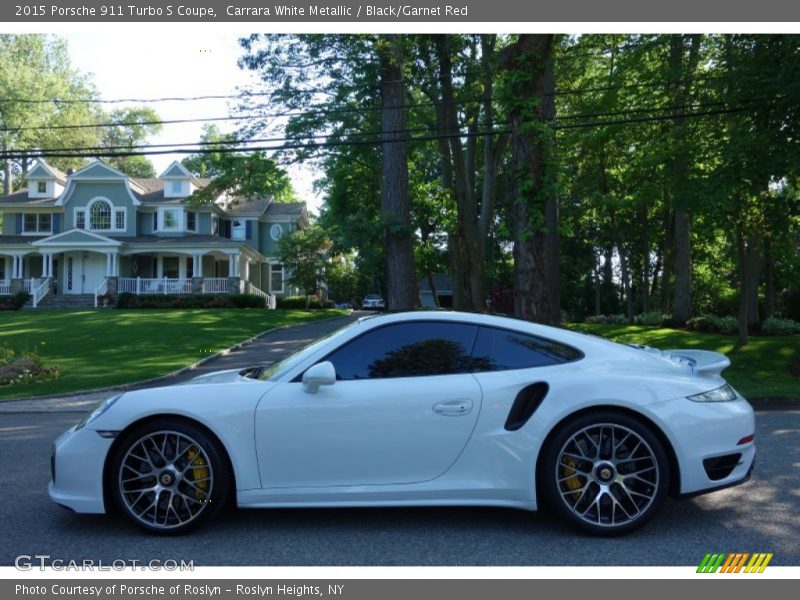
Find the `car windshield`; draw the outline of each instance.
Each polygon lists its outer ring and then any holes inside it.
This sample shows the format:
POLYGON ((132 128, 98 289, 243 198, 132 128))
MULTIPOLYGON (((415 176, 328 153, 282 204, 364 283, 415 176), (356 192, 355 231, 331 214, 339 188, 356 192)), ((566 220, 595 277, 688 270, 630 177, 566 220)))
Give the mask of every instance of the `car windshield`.
POLYGON ((265 367, 257 367, 247 369, 241 372, 243 376, 264 381, 276 381, 319 348, 334 339, 344 335, 353 327, 358 326, 359 322, 358 320, 330 333, 304 347, 282 360, 265 367))
POLYGON ((377 294, 369 294, 364 298, 369 299, 376 300, 381 299, 381 296, 377 294))

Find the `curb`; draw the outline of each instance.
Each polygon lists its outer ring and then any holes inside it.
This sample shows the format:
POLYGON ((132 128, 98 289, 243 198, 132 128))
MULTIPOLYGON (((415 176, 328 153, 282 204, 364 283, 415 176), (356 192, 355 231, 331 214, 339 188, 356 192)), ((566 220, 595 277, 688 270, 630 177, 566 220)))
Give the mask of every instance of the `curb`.
POLYGON ((265 336, 280 330, 322 322, 345 318, 350 315, 339 317, 333 317, 326 319, 318 319, 309 323, 279 326, 261 332, 236 344, 165 375, 145 380, 101 388, 82 390, 60 394, 9 399, 0 401, 0 405, 9 405, 16 402, 63 399, 67 400, 73 397, 119 391, 129 391, 136 388, 165 382, 177 376, 196 369, 210 361, 221 357, 252 343, 265 336))

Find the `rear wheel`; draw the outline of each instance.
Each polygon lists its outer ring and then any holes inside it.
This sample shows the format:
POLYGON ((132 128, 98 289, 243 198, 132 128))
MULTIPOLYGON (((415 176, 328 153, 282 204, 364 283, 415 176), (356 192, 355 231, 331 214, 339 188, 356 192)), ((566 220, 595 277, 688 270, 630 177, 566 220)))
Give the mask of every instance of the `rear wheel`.
POLYGON ((563 426, 544 450, 542 465, 542 490, 549 504, 574 525, 587 532, 599 535, 619 535, 641 527, 654 515, 662 501, 669 484, 669 464, 663 445, 650 429, 631 417, 610 412, 582 415, 563 426))
POLYGON ((214 516, 223 506, 228 497, 230 476, 224 452, 219 443, 200 428, 180 420, 165 419, 148 423, 129 432, 121 443, 114 460, 112 474, 113 497, 121 512, 140 527, 155 533, 170 534, 185 532, 214 516))

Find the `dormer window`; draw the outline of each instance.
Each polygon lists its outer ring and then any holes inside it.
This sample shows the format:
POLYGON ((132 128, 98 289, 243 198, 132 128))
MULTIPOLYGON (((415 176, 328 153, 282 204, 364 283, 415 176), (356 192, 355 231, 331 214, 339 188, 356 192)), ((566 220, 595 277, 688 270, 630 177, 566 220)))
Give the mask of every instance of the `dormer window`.
POLYGON ((126 228, 126 208, 115 208, 110 201, 104 198, 97 198, 90 202, 86 208, 78 208, 75 212, 75 227, 79 229, 84 229, 92 231, 124 231, 126 228))
POLYGON ((98 200, 93 203, 90 210, 90 229, 95 230, 107 230, 111 229, 111 207, 109 203, 103 200, 98 200))
POLYGON ((37 184, 37 192, 40 194, 46 194, 47 192, 47 182, 45 181, 38 181, 37 184))
POLYGON ((170 186, 170 192, 174 195, 178 195, 182 194, 183 190, 182 182, 179 180, 174 180, 169 182, 170 186))

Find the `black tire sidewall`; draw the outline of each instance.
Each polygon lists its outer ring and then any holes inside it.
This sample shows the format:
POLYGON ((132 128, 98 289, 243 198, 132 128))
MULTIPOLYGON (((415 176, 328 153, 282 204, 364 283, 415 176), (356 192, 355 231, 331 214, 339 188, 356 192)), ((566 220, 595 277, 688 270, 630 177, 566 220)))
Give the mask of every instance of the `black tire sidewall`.
POLYGON ((540 490, 547 506, 554 510, 571 524, 586 533, 599 536, 615 536, 625 534, 642 527, 655 515, 663 501, 670 484, 669 460, 663 444, 652 429, 633 417, 612 411, 598 411, 575 417, 559 427, 542 452, 540 480, 540 490), (659 472, 659 484, 652 502, 640 517, 631 522, 618 526, 604 526, 594 525, 578 517, 566 504, 559 492, 556 477, 556 469, 559 453, 569 438, 581 429, 599 423, 617 424, 632 430, 646 441, 655 455, 659 472))
POLYGON ((144 530, 162 535, 177 535, 188 532, 209 521, 225 506, 229 497, 231 477, 224 449, 218 441, 211 436, 201 427, 180 419, 165 418, 147 422, 127 432, 116 449, 108 483, 111 487, 112 497, 119 513, 144 530), (209 503, 197 517, 188 523, 178 527, 166 529, 151 526, 135 517, 126 506, 119 488, 119 473, 123 458, 133 444, 146 435, 163 430, 177 431, 192 438, 202 447, 208 457, 214 478, 209 503))

